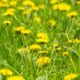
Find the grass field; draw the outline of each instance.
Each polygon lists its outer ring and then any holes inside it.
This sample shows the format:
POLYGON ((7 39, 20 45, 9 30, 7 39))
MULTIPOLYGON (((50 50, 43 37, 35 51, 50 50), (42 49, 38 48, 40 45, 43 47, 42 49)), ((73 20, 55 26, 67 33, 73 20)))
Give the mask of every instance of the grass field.
POLYGON ((0 0, 0 80, 80 80, 80 0, 0 0))

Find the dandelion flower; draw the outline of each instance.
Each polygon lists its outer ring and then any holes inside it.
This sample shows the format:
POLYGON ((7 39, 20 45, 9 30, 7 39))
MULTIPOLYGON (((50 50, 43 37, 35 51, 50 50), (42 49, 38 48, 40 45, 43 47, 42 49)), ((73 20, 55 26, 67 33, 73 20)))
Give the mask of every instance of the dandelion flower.
POLYGON ((68 52, 63 52, 63 56, 68 56, 68 52))
POLYGON ((74 79, 78 77, 78 75, 76 74, 71 73, 71 74, 66 75, 64 78, 64 80, 70 80, 74 79))
POLYGON ((24 34, 30 34, 32 32, 29 30, 22 30, 21 33, 24 34))
POLYGON ((50 42, 46 39, 37 39, 36 42, 45 43, 50 42))
POLYGON ((54 4, 58 2, 58 0, 51 0, 50 3, 50 4, 54 4))
POLYGON ((50 58, 48 57, 42 57, 37 60, 37 64, 40 66, 42 66, 46 64, 49 64, 50 62, 50 58))
POLYGON ((69 13, 66 15, 69 17, 74 17, 78 15, 79 14, 75 11, 73 11, 69 13))
POLYGON ((3 23, 9 25, 7 24, 11 24, 11 21, 7 20, 8 21, 4 21, 3 23))
POLYGON ((49 21, 53 27, 54 26, 56 25, 56 21, 55 20, 51 20, 49 21))
POLYGON ((9 76, 13 75, 13 72, 11 70, 7 69, 0 69, 0 72, 1 74, 6 76, 7 75, 11 75, 9 76))
POLYGON ((43 33, 39 33, 38 32, 37 37, 43 39, 48 39, 48 38, 47 34, 43 33))
POLYGON ((12 76, 8 78, 6 79, 8 80, 26 80, 22 77, 18 76, 12 76))
POLYGON ((34 44, 30 46, 30 49, 33 50, 41 49, 41 45, 40 47, 38 44, 34 44))
POLYGON ((37 53, 41 54, 45 54, 49 52, 47 51, 43 50, 45 51, 40 51, 37 53))
POLYGON ((25 30, 24 26, 19 26, 21 27, 14 28, 14 31, 20 31, 25 30))

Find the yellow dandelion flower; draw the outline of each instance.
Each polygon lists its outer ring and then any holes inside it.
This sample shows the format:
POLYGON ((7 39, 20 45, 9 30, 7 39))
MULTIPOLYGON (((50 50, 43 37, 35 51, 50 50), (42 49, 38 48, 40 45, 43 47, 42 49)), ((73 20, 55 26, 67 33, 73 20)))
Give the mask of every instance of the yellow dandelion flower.
POLYGON ((50 3, 50 4, 54 4, 58 2, 58 0, 51 0, 50 3))
POLYGON ((34 21, 41 22, 41 18, 40 17, 36 17, 35 16, 34 21))
POLYGON ((1 0, 6 3, 9 1, 7 0, 1 0))
POLYGON ((58 51, 62 49, 63 48, 59 47, 55 49, 58 50, 58 51))
POLYGON ((80 1, 77 1, 77 4, 80 4, 80 1))
POLYGON ((33 50, 41 49, 41 45, 40 47, 38 44, 34 44, 30 46, 30 49, 33 50))
POLYGON ((54 8, 52 9, 57 10, 59 5, 57 4, 52 7, 54 8))
POLYGON ((68 56, 68 52, 63 52, 63 56, 68 56))
POLYGON ((68 40, 68 44, 71 44, 73 41, 72 40, 68 40))
POLYGON ((50 42, 46 39, 37 39, 36 42, 45 43, 50 42))
POLYGON ((24 34, 30 34, 32 32, 29 30, 22 30, 21 33, 24 34))
POLYGON ((0 2, 0 7, 5 8, 3 7, 8 7, 10 6, 6 3, 0 2))
POLYGON ((69 17, 74 17, 78 15, 79 14, 75 11, 73 11, 69 13, 66 15, 69 17))
POLYGON ((14 12, 16 10, 14 8, 10 8, 6 11, 9 12, 14 12))
POLYGON ((49 64, 50 62, 50 58, 48 57, 42 57, 37 60, 37 64, 40 66, 42 66, 46 64, 49 64))
POLYGON ((38 11, 40 9, 38 7, 34 6, 33 5, 30 9, 30 11, 38 11))
POLYGON ((37 36, 38 38, 47 39, 48 39, 48 38, 47 34, 43 33, 38 33, 37 36))
POLYGON ((76 39, 73 40, 74 43, 80 43, 80 40, 76 38, 76 39))
POLYGON ((38 6, 38 8, 43 9, 45 7, 44 4, 42 4, 38 6))
POLYGON ((64 11, 70 11, 71 7, 71 6, 65 3, 59 3, 61 4, 57 4, 53 6, 53 9, 56 10, 56 9, 64 11), (64 7, 63 8, 63 6, 64 6, 64 7))
POLYGON ((7 21, 2 22, 5 24, 11 24, 11 21, 7 20, 7 21))
POLYGON ((10 2, 11 7, 12 6, 17 5, 17 1, 13 1, 15 0, 11 1, 10 2))
POLYGON ((45 51, 40 51, 37 53, 41 54, 45 54, 49 52, 47 51, 43 50, 45 51))
POLYGON ((10 11, 6 11, 4 14, 4 16, 13 16, 14 14, 14 13, 10 11))
POLYGON ((34 6, 35 5, 34 2, 33 2, 29 0, 25 0, 24 2, 23 0, 23 5, 30 6, 34 6))
POLYGON ((18 76, 12 76, 8 78, 6 79, 8 80, 26 80, 22 77, 18 76))
POLYGON ((18 9, 22 11, 26 9, 25 8, 21 6, 19 6, 18 9))
POLYGON ((54 26, 56 25, 56 21, 55 20, 51 20, 49 21, 53 27, 54 26))
POLYGON ((69 5, 65 3, 62 3, 58 5, 59 10, 70 11, 71 8, 70 5, 69 5), (64 7, 63 8, 63 6, 64 6, 64 7))
POLYGON ((76 74, 71 73, 71 74, 66 75, 64 78, 64 80, 70 80, 74 79, 78 77, 78 75, 76 74))
POLYGON ((26 10, 28 11, 24 11, 23 14, 26 15, 30 14, 30 11, 26 10))
POLYGON ((7 69, 0 69, 0 72, 1 74, 6 76, 7 75, 11 75, 9 76, 13 75, 13 72, 11 70, 7 69))
POLYGON ((14 28, 14 31, 20 31, 25 30, 24 26, 19 26, 21 27, 14 28))

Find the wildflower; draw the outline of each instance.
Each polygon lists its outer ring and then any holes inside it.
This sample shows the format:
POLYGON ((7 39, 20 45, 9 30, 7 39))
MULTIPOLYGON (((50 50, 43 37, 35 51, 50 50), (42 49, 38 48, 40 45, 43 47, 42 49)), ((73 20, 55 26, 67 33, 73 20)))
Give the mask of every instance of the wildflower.
POLYGON ((50 58, 48 57, 42 57, 37 60, 37 64, 40 66, 42 66, 46 64, 49 64, 50 62, 50 58))
POLYGON ((37 39, 36 42, 45 43, 50 42, 46 39, 37 39))
POLYGON ((6 3, 0 2, 0 6, 1 8, 8 7, 10 6, 6 3))
POLYGON ((58 5, 59 10, 70 11, 71 8, 70 5, 69 5, 65 3, 62 3, 58 5), (64 7, 63 8, 63 6, 64 6, 64 7))
POLYGON ((25 30, 24 26, 19 26, 21 27, 14 28, 14 31, 20 31, 25 30))
POLYGON ((8 21, 4 21, 3 23, 9 25, 7 24, 11 24, 11 21, 7 20, 8 21))
POLYGON ((21 33, 24 34, 30 34, 32 32, 29 30, 22 30, 21 33))
POLYGON ((57 10, 59 5, 57 4, 52 7, 54 8, 52 9, 57 10))
POLYGON ((9 1, 7 0, 1 0, 6 3, 9 1))
POLYGON ((63 48, 59 47, 55 49, 58 51, 62 49, 63 48))
POLYGON ((4 13, 4 16, 13 16, 15 14, 13 12, 9 11, 8 11, 4 13))
POLYGON ((68 40, 68 44, 71 44, 72 42, 72 40, 68 40))
POLYGON ((38 44, 34 44, 30 46, 30 49, 33 50, 41 49, 41 45, 40 47, 38 44))
POLYGON ((43 50, 45 51, 40 51, 37 53, 41 54, 45 54, 49 52, 47 51, 43 50))
POLYGON ((9 12, 14 12, 16 10, 14 8, 10 8, 6 11, 9 12))
POLYGON ((28 11, 24 11, 23 14, 26 15, 30 14, 30 11, 26 10, 28 11))
POLYGON ((76 38, 76 39, 73 40, 74 43, 80 43, 80 40, 76 38))
POLYGON ((26 9, 25 8, 21 6, 19 6, 18 9, 22 11, 26 9))
POLYGON ((38 11, 40 9, 38 7, 34 6, 33 5, 30 9, 30 11, 38 11))
POLYGON ((28 0, 25 0, 23 3, 23 5, 30 6, 34 6, 35 5, 32 1, 28 0))
POLYGON ((49 21, 53 27, 54 26, 56 25, 56 21, 55 20, 51 20, 49 21))
POLYGON ((71 74, 66 75, 64 78, 64 80, 70 80, 74 79, 78 77, 78 75, 76 74, 71 73, 71 74))
POLYGON ((11 75, 9 76, 13 75, 13 72, 11 70, 7 69, 0 69, 0 73, 5 76, 7 75, 11 75))
POLYGON ((12 76, 8 78, 6 79, 8 80, 26 80, 22 77, 18 76, 12 76))
POLYGON ((78 0, 77 3, 78 4, 80 4, 80 1, 78 0))
POLYGON ((40 17, 36 17, 35 16, 34 21, 41 22, 41 18, 40 17))
POLYGON ((48 39, 48 36, 44 33, 38 33, 37 36, 38 38, 47 39, 48 39))
POLYGON ((64 56, 68 56, 68 52, 63 52, 63 56, 66 55, 64 56))
POLYGON ((44 8, 44 4, 42 4, 38 6, 38 8, 43 9, 44 8))
POLYGON ((15 0, 11 1, 10 2, 11 7, 12 6, 17 5, 17 1, 13 1, 15 0))
POLYGON ((50 3, 50 4, 54 4, 58 2, 58 0, 51 0, 50 3))
POLYGON ((79 14, 75 11, 73 11, 69 13, 66 15, 69 17, 74 17, 78 15, 79 14))
POLYGON ((61 4, 57 4, 53 6, 53 9, 56 10, 56 9, 64 11, 70 11, 71 8, 70 5, 69 5, 65 3, 59 3, 61 4), (63 6, 64 6, 64 7, 63 8, 63 6))

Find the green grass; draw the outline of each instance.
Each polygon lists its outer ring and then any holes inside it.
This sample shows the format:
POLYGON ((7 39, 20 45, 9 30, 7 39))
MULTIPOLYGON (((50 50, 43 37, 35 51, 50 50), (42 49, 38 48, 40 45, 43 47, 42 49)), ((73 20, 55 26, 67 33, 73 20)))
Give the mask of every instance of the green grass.
MULTIPOLYGON (((49 4, 49 0, 32 0, 36 5, 43 4, 46 6, 45 9, 42 9, 36 12, 31 12, 29 17, 22 14, 19 10, 17 10, 18 5, 23 5, 22 4, 21 2, 17 5, 15 6, 9 6, 15 9, 15 15, 11 17, 5 16, 5 17, 3 16, 4 12, 9 8, 1 8, 0 6, 0 69, 8 68, 14 72, 14 75, 19 75, 24 77, 25 79, 26 80, 35 80, 40 76, 47 76, 48 80, 64 80, 64 76, 71 73, 77 74, 79 75, 80 73, 80 43, 67 44, 68 40, 73 40, 77 38, 80 39, 80 5, 77 5, 75 0, 74 0, 75 4, 72 4, 71 0, 58 0, 58 3, 64 2, 69 4, 72 8, 71 11, 73 10, 78 12, 78 16, 77 16, 74 18, 67 17, 66 12, 64 11, 57 10, 53 10, 51 5, 49 4), (43 43, 43 45, 41 45, 43 50, 47 50, 49 46, 52 46, 51 50, 49 50, 49 53, 44 55, 38 54, 38 52, 36 51, 31 51, 28 53, 27 54, 27 64, 26 62, 26 58, 25 53, 22 55, 16 53, 17 49, 21 48, 25 48, 27 45, 28 47, 31 46, 33 44, 39 44, 39 43, 36 42, 37 37, 36 37, 38 32, 43 32, 47 34, 49 39, 49 42, 45 44, 46 46, 45 48, 43 43), (22 25, 27 29, 29 29, 32 31, 30 35, 26 36, 22 34, 16 34, 15 30, 14 32, 13 29, 14 27, 18 27, 22 25), (42 56, 47 56, 51 59, 50 63, 44 66, 38 66, 36 63, 37 59, 42 56), (61 50, 57 52, 53 46, 52 47, 53 43, 58 43, 61 47, 62 48, 61 50), (49 20, 53 19, 56 21, 56 25, 53 27, 47 23, 49 20), (35 15, 41 18, 41 22, 39 23, 34 21, 34 17, 35 15), (2 22, 9 19, 12 23, 8 25, 6 25, 2 22), (70 54, 66 57, 67 56, 63 56, 63 52, 66 51, 70 54), (72 26, 71 31, 70 28, 71 26, 72 26), (70 29, 70 34, 69 32, 68 34, 69 31, 70 29)), ((7 78, 3 76, 2 80, 6 80, 7 78)), ((80 76, 78 76, 79 77, 74 80, 80 80, 80 76)), ((23 0, 19 0, 22 1, 23 3, 23 0)), ((45 80, 47 80, 46 78, 45 80)))

